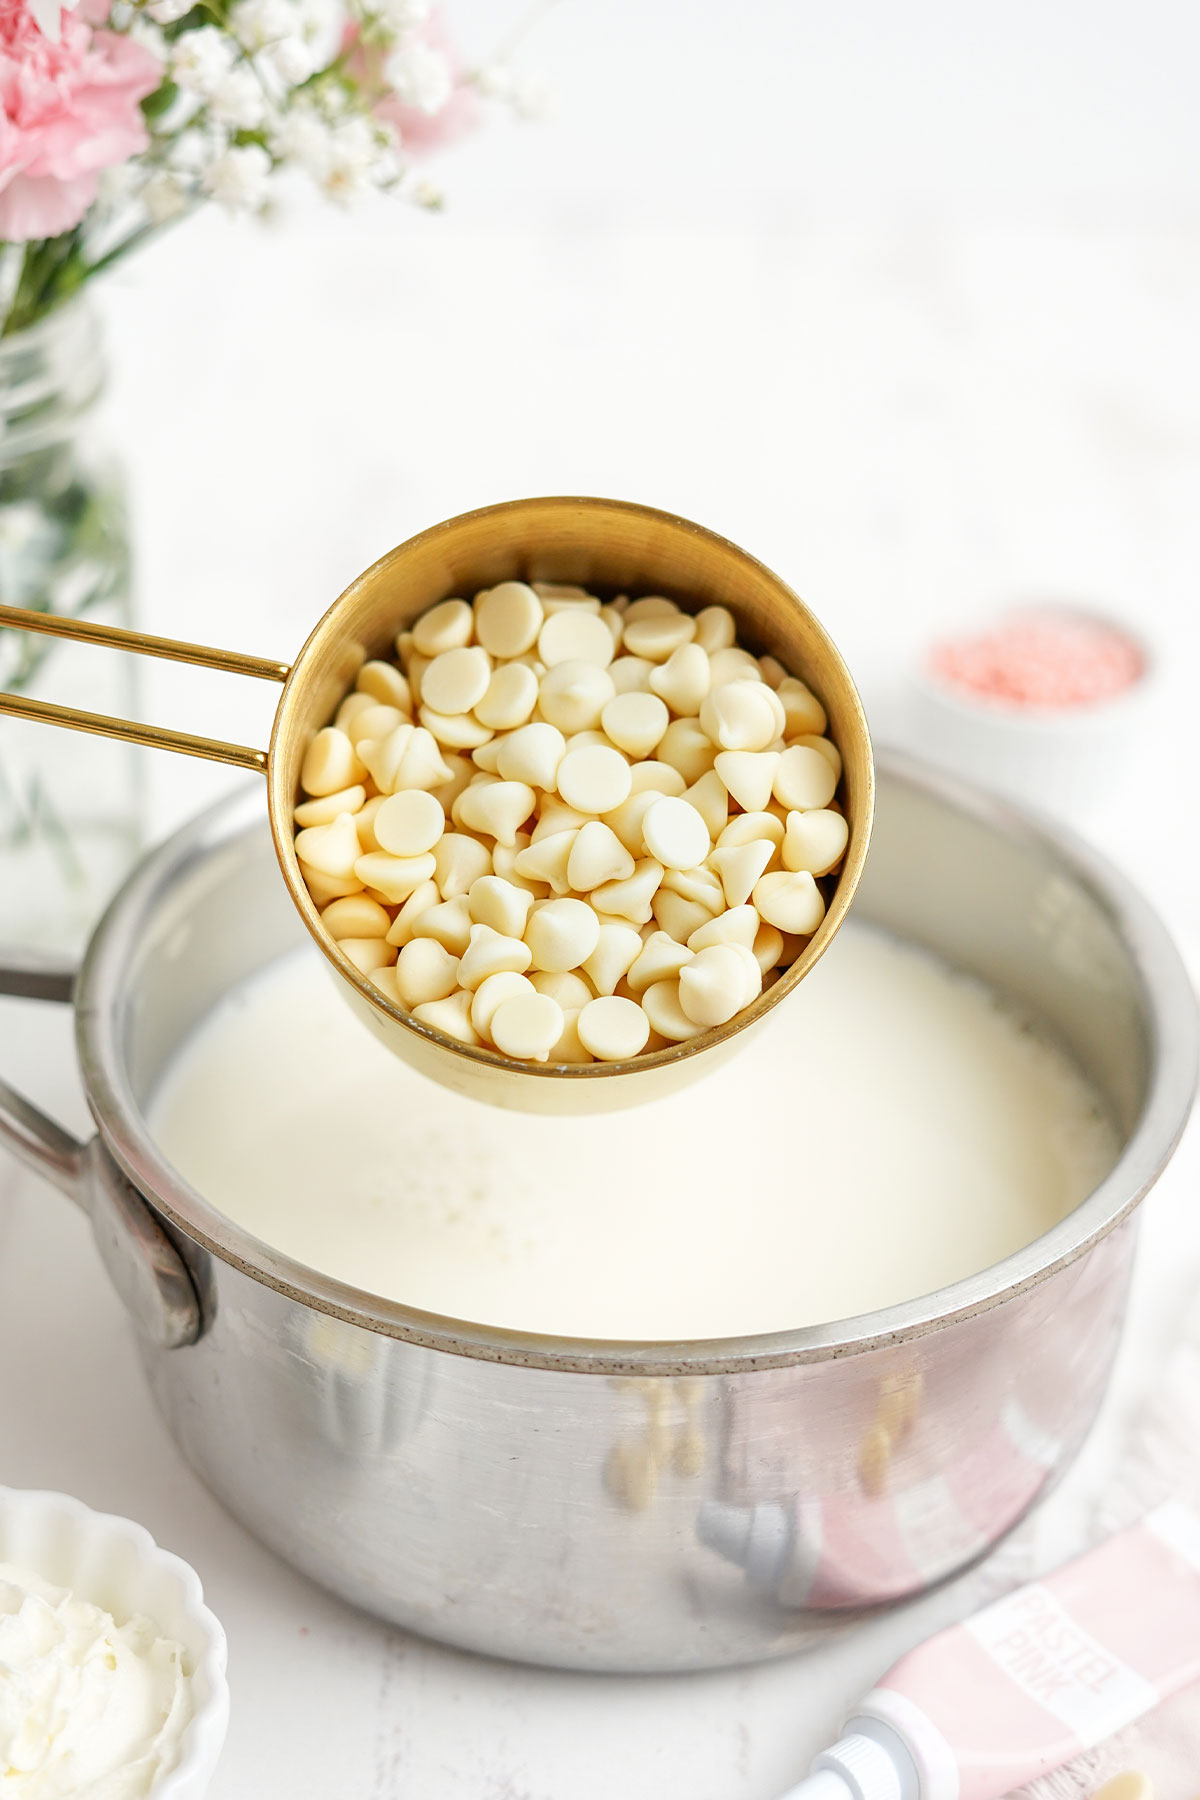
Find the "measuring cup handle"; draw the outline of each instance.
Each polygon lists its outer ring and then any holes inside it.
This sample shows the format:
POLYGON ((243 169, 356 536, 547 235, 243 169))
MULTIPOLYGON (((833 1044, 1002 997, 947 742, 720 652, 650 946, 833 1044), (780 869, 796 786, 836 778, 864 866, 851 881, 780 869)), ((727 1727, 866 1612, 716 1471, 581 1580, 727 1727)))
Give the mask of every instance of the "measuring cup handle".
MULTIPOLYGON (((290 665, 272 660, 156 636, 79 618, 0 604, 0 626, 191 664, 214 670, 282 683, 288 679, 290 665)), ((267 753, 258 749, 34 699, 26 695, 0 692, 0 713, 168 750, 266 773, 267 753)))
MULTIPOLYGON (((22 1163, 49 1181, 89 1216, 96 1244, 109 1276, 140 1330, 156 1347, 177 1348, 195 1342, 202 1332, 202 1314, 196 1292, 184 1262, 141 1195, 117 1168, 97 1135, 85 1144, 7 1083, 0 1080, 0 1139, 22 1163)), ((71 1000, 75 976, 74 966, 36 951, 0 951, 0 995, 65 1003, 71 1000)))

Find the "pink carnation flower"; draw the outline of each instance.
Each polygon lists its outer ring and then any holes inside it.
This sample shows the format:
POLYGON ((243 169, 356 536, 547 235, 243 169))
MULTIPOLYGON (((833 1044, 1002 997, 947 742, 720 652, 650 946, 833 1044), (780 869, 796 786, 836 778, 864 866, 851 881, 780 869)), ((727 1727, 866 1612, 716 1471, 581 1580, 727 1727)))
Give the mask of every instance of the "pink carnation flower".
POLYGON ((0 238, 14 243, 54 237, 77 225, 96 196, 99 172, 145 149, 148 137, 138 103, 160 85, 163 67, 148 50, 128 38, 97 28, 108 16, 109 0, 62 13, 61 40, 56 43, 42 33, 24 0, 0 0, 0 238))

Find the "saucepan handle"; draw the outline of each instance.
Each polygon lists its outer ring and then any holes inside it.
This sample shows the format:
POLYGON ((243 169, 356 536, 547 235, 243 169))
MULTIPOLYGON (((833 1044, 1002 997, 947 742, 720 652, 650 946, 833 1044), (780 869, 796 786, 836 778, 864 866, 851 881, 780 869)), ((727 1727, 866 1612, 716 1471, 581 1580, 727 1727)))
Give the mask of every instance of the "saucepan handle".
MULTIPOLYGON (((179 1348, 196 1341, 202 1332, 202 1314, 196 1291, 183 1260, 144 1200, 111 1159, 97 1135, 84 1144, 8 1084, 0 1080, 0 1140, 22 1162, 53 1184, 90 1216, 95 1241, 111 1280, 142 1334, 158 1348, 179 1348)), ((75 971, 73 965, 38 952, 0 949, 0 995, 65 1003, 72 999, 75 971)))

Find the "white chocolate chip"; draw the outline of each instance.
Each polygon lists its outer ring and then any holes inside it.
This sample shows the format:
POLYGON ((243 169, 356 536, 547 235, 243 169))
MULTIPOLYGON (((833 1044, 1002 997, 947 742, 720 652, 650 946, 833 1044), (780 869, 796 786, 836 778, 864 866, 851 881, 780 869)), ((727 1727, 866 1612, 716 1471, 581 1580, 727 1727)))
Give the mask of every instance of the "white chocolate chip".
POLYGON ((720 650, 733 646, 736 639, 736 626, 732 613, 725 607, 718 605, 709 605, 697 613, 695 642, 710 656, 720 650))
POLYGON ((443 714, 426 705, 421 705, 418 715, 422 726, 429 731, 439 744, 452 750, 474 750, 486 744, 492 736, 491 728, 485 726, 472 714, 467 712, 443 714))
POLYGON ((675 797, 684 794, 687 784, 679 770, 667 763, 652 759, 633 764, 631 768, 631 797, 649 789, 675 797))
POLYGON ((769 838, 758 838, 745 843, 716 848, 709 858, 709 864, 721 881, 726 903, 731 908, 740 908, 748 901, 758 881, 764 874, 775 856, 776 846, 769 838))
POLYGON ((783 665, 771 654, 759 657, 759 666, 763 681, 773 689, 777 690, 781 682, 787 676, 787 672, 783 665))
POLYGON ((493 670, 487 691, 474 709, 480 723, 494 730, 512 731, 530 719, 539 698, 539 682, 532 670, 522 663, 508 662, 493 670))
POLYGON ((822 735, 802 734, 789 740, 788 748, 794 745, 814 749, 828 761, 837 781, 841 780, 843 766, 840 752, 830 739, 822 735))
POLYGON ((720 879, 713 870, 703 865, 698 865, 685 870, 667 869, 661 887, 703 907, 710 917, 715 916, 725 909, 726 904, 720 879))
POLYGON ((453 772, 444 759, 435 739, 426 727, 405 724, 398 727, 383 740, 361 743, 358 752, 382 793, 390 793, 412 788, 433 789, 451 779, 453 772))
POLYGON ((535 991, 528 976, 508 969, 486 977, 475 990, 470 1013, 472 1026, 482 1039, 490 1038, 492 1020, 497 1009, 505 1000, 535 991))
POLYGON ((651 985, 657 982, 673 980, 691 959, 694 952, 662 930, 655 930, 644 941, 641 952, 627 972, 626 981, 632 993, 639 996, 651 985))
POLYGON ((487 925, 501 934, 522 939, 534 898, 529 892, 494 874, 485 874, 473 881, 468 894, 468 903, 473 922, 487 925))
POLYGON ((606 735, 617 748, 636 758, 646 757, 658 745, 671 720, 666 703, 655 694, 632 691, 614 696, 602 709, 601 724, 606 735))
POLYGON ((612 1062, 629 1060, 642 1052, 649 1036, 650 1023, 641 1006, 628 998, 600 997, 586 1005, 579 1014, 576 1023, 581 1042, 599 1061, 612 1062))
POLYGON ((501 844, 513 846, 519 830, 534 808, 535 796, 532 786, 520 781, 499 780, 466 788, 456 801, 453 815, 456 823, 483 836, 491 837, 501 844))
POLYGON ((686 785, 692 785, 715 764, 716 748, 696 719, 682 718, 672 721, 657 748, 657 759, 675 768, 683 778, 686 785))
POLYGON ((556 894, 566 894, 571 886, 568 872, 570 855, 578 829, 566 829, 532 842, 516 856, 513 866, 515 873, 522 878, 549 885, 556 894))
POLYGON ((471 924, 468 945, 459 962, 458 981, 462 988, 474 991, 487 976, 506 971, 522 973, 529 968, 532 958, 529 946, 521 940, 504 935, 483 924, 471 924))
POLYGON ((700 812, 685 799, 663 796, 656 799, 648 809, 642 822, 643 836, 647 852, 667 869, 691 869, 703 861, 712 847, 708 828, 700 812))
POLYGON ((408 857, 396 857, 379 850, 359 856, 354 866, 354 872, 365 887, 372 890, 390 904, 400 904, 435 873, 435 857, 429 853, 408 857))
POLYGON ((342 701, 333 720, 333 726, 348 736, 352 721, 363 712, 378 703, 374 696, 356 691, 352 691, 342 701))
POLYGON ((702 949, 721 944, 735 944, 752 950, 761 925, 757 910, 752 905, 738 904, 729 907, 692 933, 687 942, 688 949, 697 954, 702 949))
POLYGON ((293 809, 293 819, 298 827, 305 828, 331 823, 340 813, 358 814, 366 800, 366 789, 360 785, 354 785, 320 798, 315 798, 301 803, 293 809))
POLYGON ((824 916, 824 900, 811 873, 801 872, 778 872, 762 876, 753 890, 753 902, 761 917, 768 923, 787 933, 806 936, 816 931, 824 916))
POLYGON ((662 595, 646 595, 632 601, 627 601, 624 613, 626 623, 648 617, 675 616, 679 614, 680 608, 674 600, 662 595))
POLYGON ((596 947, 582 965, 597 994, 601 996, 611 996, 618 983, 627 973, 644 948, 640 934, 632 925, 607 919, 601 922, 596 947))
POLYGON ((458 986, 459 960, 436 940, 428 938, 412 938, 399 952, 396 964, 395 986, 401 1002, 411 1010, 421 1004, 448 998, 458 986))
POLYGON ((750 752, 729 750, 719 753, 715 760, 716 770, 730 794, 746 812, 764 811, 771 799, 773 783, 781 753, 773 751, 750 752))
POLYGON ((323 907, 335 898, 351 895, 362 890, 362 884, 353 873, 347 877, 334 877, 326 875, 303 864, 302 870, 310 896, 318 907, 323 907))
POLYGON ((849 833, 847 822, 841 814, 824 809, 816 809, 806 812, 789 812, 782 852, 783 867, 790 871, 806 871, 814 876, 821 876, 833 870, 844 855, 849 833))
POLYGON ((377 936, 362 938, 345 937, 338 941, 338 948, 362 974, 370 976, 394 962, 396 955, 394 948, 377 936))
POLYGON ((703 701, 699 713, 700 724, 718 750, 753 752, 766 750, 782 729, 782 713, 770 690, 760 681, 734 680, 712 690, 703 701))
POLYGON ((480 1041, 470 1021, 471 994, 460 991, 444 1000, 421 1004, 413 1010, 413 1018, 469 1046, 476 1046, 480 1041))
MULTIPOLYGON (((381 850, 403 857, 417 856, 433 849, 444 834, 446 819, 443 809, 430 792, 413 789, 384 797, 371 825, 381 850)), ((428 998, 440 998, 431 994, 428 998)))
POLYGON ((645 924, 651 917, 653 900, 662 882, 664 873, 663 865, 653 858, 645 858, 636 862, 633 875, 624 880, 609 882, 592 891, 591 904, 601 913, 614 914, 627 919, 636 925, 645 924))
POLYGON ((693 1023, 684 1013, 680 1004, 678 979, 666 979, 648 986, 642 995, 641 1004, 653 1031, 670 1042, 684 1041, 699 1034, 702 1028, 693 1023))
POLYGON ((583 1046, 578 1033, 578 1019, 581 1008, 573 1012, 564 1012, 563 1032, 548 1054, 549 1063, 586 1064, 594 1060, 590 1052, 583 1046))
POLYGON ((675 650, 665 663, 653 668, 648 680, 652 691, 666 702, 674 713, 681 716, 696 716, 710 690, 711 672, 708 656, 698 643, 685 643, 675 650))
POLYGON ((414 621, 412 628, 412 645, 420 655, 432 659, 445 652, 470 644, 474 628, 474 619, 471 607, 463 599, 449 599, 433 606, 414 621))
POLYGON ((365 803, 354 816, 355 824, 361 847, 363 852, 381 849, 374 830, 374 821, 387 796, 377 795, 365 803))
POLYGON ((762 810, 745 812, 732 818, 718 839, 718 847, 722 848, 745 844, 761 838, 769 838, 777 849, 782 845, 786 822, 775 813, 762 810))
POLYGON ((595 614, 574 606, 570 606, 547 617, 540 630, 537 643, 539 657, 549 670, 563 663, 583 662, 605 669, 613 659, 615 648, 613 636, 605 622, 595 614))
POLYGON ((613 604, 600 607, 600 616, 608 629, 613 640, 614 653, 619 651, 621 646, 624 626, 623 612, 613 604))
POLYGON ((577 832, 581 827, 590 821, 589 815, 576 811, 556 799, 548 797, 540 811, 537 822, 531 835, 531 842, 537 842, 565 831, 577 832))
POLYGON ((805 683, 796 678, 789 676, 778 684, 777 692, 784 709, 786 721, 784 735, 789 738, 805 734, 823 735, 826 731, 828 722, 825 709, 805 683))
POLYGON ((411 938, 432 937, 460 958, 468 948, 472 928, 467 895, 463 893, 430 907, 412 923, 411 938))
POLYGON ((566 752, 557 770, 557 790, 567 804, 578 810, 594 814, 608 813, 627 799, 631 790, 630 766, 618 751, 606 746, 590 745, 586 747, 566 752))
POLYGON ((364 663, 358 672, 355 684, 356 690, 381 703, 391 705, 407 716, 411 716, 413 705, 410 687, 405 677, 393 664, 380 660, 372 660, 364 663))
POLYGON ((818 751, 806 746, 794 746, 782 752, 773 780, 773 791, 780 804, 788 810, 802 811, 826 808, 836 792, 837 776, 827 760, 818 751))
POLYGON ((729 805, 728 791, 714 767, 686 790, 685 799, 701 814, 712 840, 717 839, 728 823, 729 805))
POLYGON ((421 884, 402 905, 386 933, 387 941, 393 945, 401 947, 412 939, 415 922, 439 903, 440 896, 436 882, 432 879, 421 884))
POLYGON ((634 857, 611 828, 601 820, 593 819, 577 830, 571 847, 567 867, 567 877, 570 887, 579 893, 587 893, 609 881, 626 879, 633 874, 635 865, 634 857))
POLYGON ((531 650, 536 642, 544 617, 542 604, 532 588, 519 581, 507 581, 479 594, 475 602, 475 634, 479 643, 495 658, 514 658, 531 650))
POLYGON ((364 739, 385 737, 399 725, 412 722, 406 712, 389 704, 373 702, 368 706, 357 710, 345 729, 355 747, 364 739))
POLYGON ((334 939, 377 937, 386 938, 391 924, 391 916, 381 904, 361 893, 335 900, 321 912, 322 924, 334 939))
POLYGON ((323 797, 361 782, 365 771, 354 746, 346 733, 334 727, 325 727, 316 734, 303 759, 299 783, 308 795, 323 797))
POLYGON ((629 692, 651 692, 650 677, 656 666, 646 659, 629 655, 620 655, 610 666, 608 672, 617 694, 629 692))
POLYGON ((476 838, 465 833, 451 832, 444 835, 433 850, 435 865, 434 874, 442 899, 449 900, 467 894, 475 881, 491 871, 492 862, 487 847, 476 838))
POLYGON ((491 1034, 496 1047, 504 1054, 525 1060, 545 1062, 563 1034, 564 1018, 561 1010, 552 998, 534 991, 504 1000, 497 1008, 491 1020, 491 1034))
POLYGON ((653 914, 659 926, 685 945, 690 936, 714 915, 704 906, 685 898, 664 885, 655 894, 652 905, 653 914))
POLYGON ((471 711, 484 697, 490 685, 492 672, 491 659, 481 645, 450 649, 434 657, 423 674, 421 692, 423 708, 429 708, 442 715, 451 716, 471 711))
POLYGON ((497 765, 503 779, 527 783, 531 787, 553 792, 556 785, 557 773, 566 750, 566 742, 561 731, 553 725, 545 722, 532 722, 514 730, 502 740, 497 765))
POLYGON ((678 980, 679 1004, 685 1016, 698 1027, 706 1029, 727 1023, 742 1008, 746 981, 745 971, 734 947, 727 945, 715 945, 701 949, 681 971, 678 980))
POLYGON ((774 926, 763 923, 759 927, 753 943, 752 950, 761 972, 764 976, 781 962, 784 952, 784 942, 782 933, 774 926))
POLYGON ((710 655, 710 675, 713 689, 734 680, 749 680, 759 682, 763 679, 756 658, 739 646, 730 646, 718 650, 710 655))
POLYGON ((588 980, 578 971, 554 971, 534 970, 529 978, 537 991, 549 995, 556 1000, 566 1015, 577 1012, 595 997, 595 991, 588 980))
POLYGON ((556 972, 576 969, 589 958, 598 944, 601 922, 594 908, 583 901, 571 898, 558 898, 542 904, 533 911, 526 929, 525 940, 536 968, 556 972))
POLYGON ((565 733, 599 727, 604 706, 615 696, 616 688, 608 670, 593 663, 571 660, 550 668, 540 681, 539 706, 543 718, 565 733))
POLYGON ((324 875, 343 879, 356 872, 356 865, 361 853, 358 833, 353 813, 341 813, 330 824, 310 827, 299 832, 294 840, 297 857, 306 865, 324 875))
POLYGON ((627 612, 623 642, 624 648, 631 653, 657 664, 665 663, 674 651, 694 637, 696 628, 695 617, 677 611, 634 615, 632 606, 627 612))

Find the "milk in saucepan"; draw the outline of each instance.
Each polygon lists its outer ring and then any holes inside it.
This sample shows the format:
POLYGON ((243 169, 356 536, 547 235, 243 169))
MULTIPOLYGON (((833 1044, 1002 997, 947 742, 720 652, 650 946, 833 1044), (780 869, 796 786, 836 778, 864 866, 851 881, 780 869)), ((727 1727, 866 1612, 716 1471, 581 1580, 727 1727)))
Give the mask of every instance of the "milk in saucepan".
POLYGON ((380 1295, 457 1318, 545 1333, 675 1340, 774 1331, 846 1317, 925 1293, 996 1262, 1057 1223, 1088 1194, 1116 1160, 1117 1136, 1096 1095, 1065 1055, 977 983, 879 932, 851 924, 805 982, 728 1063, 675 1097, 595 1119, 529 1117, 460 1098, 416 1074, 375 1041, 345 1004, 315 950, 291 952, 229 998, 202 1024, 169 1068, 149 1113, 152 1132, 172 1162, 209 1201, 254 1236, 310 1266, 380 1295))

